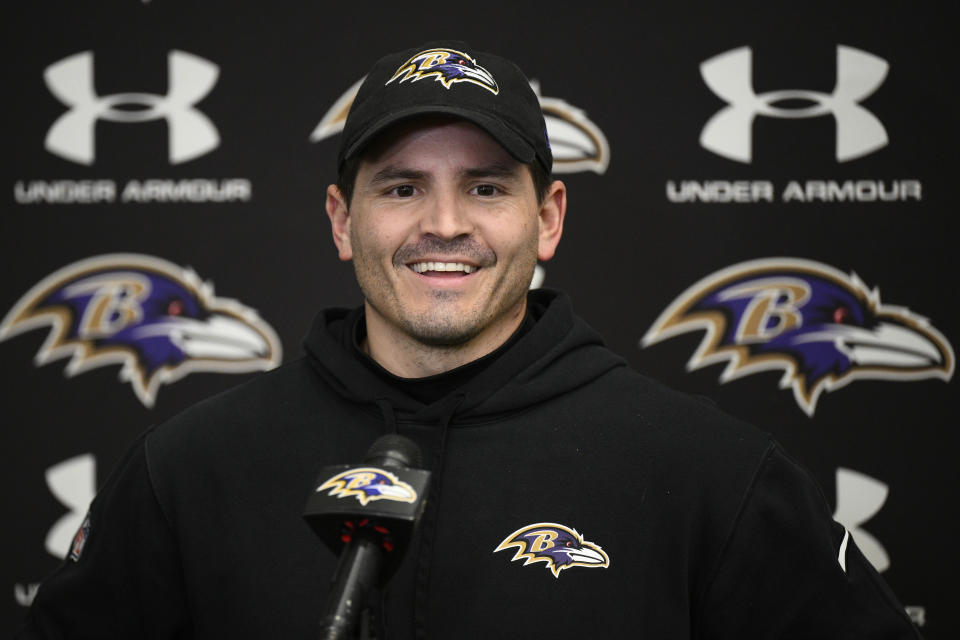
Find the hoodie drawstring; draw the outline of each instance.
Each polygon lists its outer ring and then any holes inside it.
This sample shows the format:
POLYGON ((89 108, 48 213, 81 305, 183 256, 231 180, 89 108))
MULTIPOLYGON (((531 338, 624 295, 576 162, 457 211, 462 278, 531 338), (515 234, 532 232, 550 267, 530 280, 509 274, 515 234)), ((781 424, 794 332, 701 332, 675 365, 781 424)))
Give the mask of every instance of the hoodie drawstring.
POLYGON ((443 471, 447 438, 453 416, 466 398, 466 394, 456 394, 456 400, 451 402, 449 409, 445 411, 438 422, 441 432, 440 442, 432 477, 431 488, 421 528, 421 538, 418 551, 414 609, 414 625, 415 637, 419 640, 427 638, 426 620, 431 563, 433 544, 437 534, 441 483, 443 471))
POLYGON ((391 403, 385 396, 374 399, 383 416, 387 433, 394 434, 398 433, 395 414, 391 403))

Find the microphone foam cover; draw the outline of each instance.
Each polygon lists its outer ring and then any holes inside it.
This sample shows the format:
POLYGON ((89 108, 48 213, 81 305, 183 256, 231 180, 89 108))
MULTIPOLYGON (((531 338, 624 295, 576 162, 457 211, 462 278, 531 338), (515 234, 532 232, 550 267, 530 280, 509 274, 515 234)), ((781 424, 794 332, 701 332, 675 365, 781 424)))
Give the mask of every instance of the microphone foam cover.
POLYGON ((422 456, 419 447, 410 439, 397 434, 388 434, 380 437, 372 444, 365 457, 363 462, 374 463, 388 466, 399 465, 405 467, 420 468, 422 464, 422 456))

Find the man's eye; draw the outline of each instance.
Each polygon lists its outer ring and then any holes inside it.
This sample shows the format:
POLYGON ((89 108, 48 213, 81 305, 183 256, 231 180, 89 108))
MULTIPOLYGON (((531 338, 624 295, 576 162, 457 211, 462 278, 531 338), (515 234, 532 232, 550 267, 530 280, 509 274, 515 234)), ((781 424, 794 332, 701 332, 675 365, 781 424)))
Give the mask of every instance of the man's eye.
POLYGON ((399 185, 390 190, 392 194, 398 197, 405 198, 412 197, 416 192, 415 188, 411 185, 399 185))
POLYGON ((483 184, 476 186, 473 190, 477 195, 487 197, 498 195, 499 191, 495 185, 483 184))

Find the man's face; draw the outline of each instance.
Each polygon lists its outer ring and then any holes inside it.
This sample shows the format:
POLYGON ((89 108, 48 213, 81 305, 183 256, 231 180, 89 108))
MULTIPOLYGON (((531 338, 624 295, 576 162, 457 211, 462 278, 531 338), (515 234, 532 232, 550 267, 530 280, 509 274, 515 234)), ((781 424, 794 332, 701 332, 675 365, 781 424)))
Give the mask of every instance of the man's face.
POLYGON ((456 346, 475 340, 491 340, 491 351, 519 325, 525 309, 526 294, 538 257, 549 260, 559 240, 565 197, 561 183, 554 183, 543 204, 539 204, 529 169, 509 155, 495 140, 474 125, 462 121, 420 120, 393 130, 367 153, 358 170, 352 200, 348 208, 333 186, 328 192, 327 208, 341 259, 353 259, 357 278, 365 298, 368 332, 401 333, 425 345, 456 346))

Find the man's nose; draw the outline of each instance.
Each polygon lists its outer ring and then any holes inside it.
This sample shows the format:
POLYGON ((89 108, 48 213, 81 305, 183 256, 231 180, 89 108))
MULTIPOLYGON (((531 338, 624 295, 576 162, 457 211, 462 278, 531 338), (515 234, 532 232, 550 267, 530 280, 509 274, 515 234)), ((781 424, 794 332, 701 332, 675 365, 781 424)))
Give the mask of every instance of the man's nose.
POLYGON ((464 235, 469 235, 473 230, 473 225, 464 202, 459 198, 459 194, 450 192, 435 193, 428 206, 421 221, 421 229, 423 233, 449 239, 464 235))

